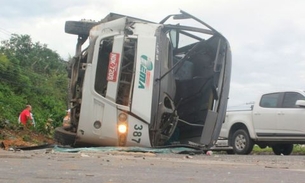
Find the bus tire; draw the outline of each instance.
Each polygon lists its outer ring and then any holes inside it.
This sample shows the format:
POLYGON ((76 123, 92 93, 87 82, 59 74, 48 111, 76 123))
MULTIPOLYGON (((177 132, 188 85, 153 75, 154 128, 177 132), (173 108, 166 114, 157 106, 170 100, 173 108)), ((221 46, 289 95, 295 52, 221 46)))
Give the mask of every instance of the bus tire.
POLYGON ((59 143, 61 145, 66 145, 73 146, 75 142, 76 137, 76 133, 71 132, 67 131, 62 127, 57 127, 54 132, 54 136, 53 137, 55 142, 59 143))
POLYGON ((88 36, 90 31, 92 27, 98 24, 97 22, 93 22, 79 21, 66 21, 65 26, 65 32, 69 34, 73 34, 77 35, 88 36))

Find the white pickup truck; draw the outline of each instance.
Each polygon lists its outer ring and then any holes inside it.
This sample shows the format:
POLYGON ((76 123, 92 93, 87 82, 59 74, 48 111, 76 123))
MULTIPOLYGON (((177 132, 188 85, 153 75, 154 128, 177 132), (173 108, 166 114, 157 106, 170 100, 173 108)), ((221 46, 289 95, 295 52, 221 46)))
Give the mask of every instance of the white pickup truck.
POLYGON ((252 151, 254 144, 257 144, 260 148, 271 147, 276 155, 287 155, 291 154, 294 144, 305 144, 305 91, 288 91, 268 93, 262 94, 249 110, 241 110, 227 111, 226 117, 221 130, 217 146, 223 146, 225 143, 233 148, 233 150, 228 150, 228 154, 248 154, 252 151))

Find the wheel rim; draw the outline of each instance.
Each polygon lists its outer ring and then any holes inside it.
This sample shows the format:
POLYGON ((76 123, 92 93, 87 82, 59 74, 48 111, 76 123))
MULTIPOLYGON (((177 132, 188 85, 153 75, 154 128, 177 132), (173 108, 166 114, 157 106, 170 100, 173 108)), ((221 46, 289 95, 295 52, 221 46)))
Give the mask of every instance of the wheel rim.
POLYGON ((243 150, 245 148, 246 144, 246 140, 244 135, 238 134, 240 135, 236 136, 235 141, 235 146, 237 150, 243 150))

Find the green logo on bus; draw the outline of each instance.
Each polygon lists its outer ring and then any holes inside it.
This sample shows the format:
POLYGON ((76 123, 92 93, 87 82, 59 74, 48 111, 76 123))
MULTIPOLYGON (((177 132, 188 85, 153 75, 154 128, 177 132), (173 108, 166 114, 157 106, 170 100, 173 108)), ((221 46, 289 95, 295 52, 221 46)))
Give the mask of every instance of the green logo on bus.
POLYGON ((138 88, 143 89, 147 87, 149 87, 150 81, 151 72, 153 69, 153 64, 150 59, 145 55, 141 55, 140 62, 140 70, 139 83, 138 88))

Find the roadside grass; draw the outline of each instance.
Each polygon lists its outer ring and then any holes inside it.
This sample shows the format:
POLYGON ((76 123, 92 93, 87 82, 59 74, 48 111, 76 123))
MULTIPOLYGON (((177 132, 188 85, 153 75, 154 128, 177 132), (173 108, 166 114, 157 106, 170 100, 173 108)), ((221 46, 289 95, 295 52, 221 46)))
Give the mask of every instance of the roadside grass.
MULTIPOLYGON (((272 148, 271 147, 261 148, 258 146, 256 145, 253 147, 252 154, 273 154, 272 148)), ((305 155, 305 145, 295 144, 293 150, 292 154, 297 155, 305 155)))

